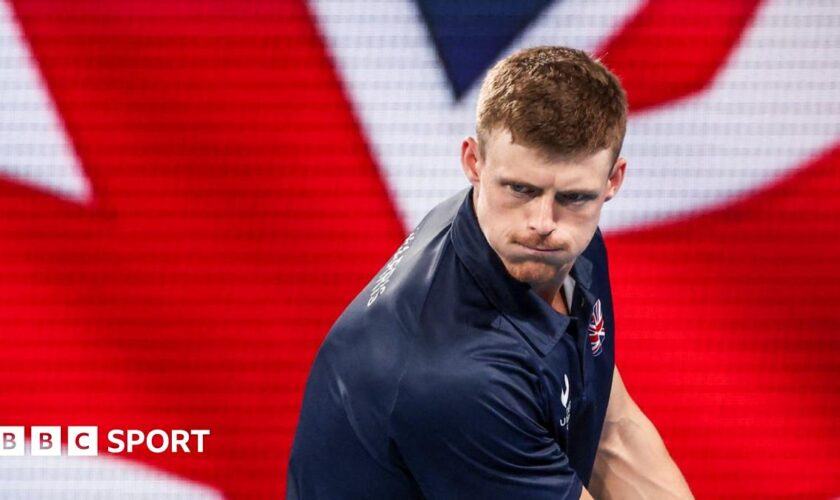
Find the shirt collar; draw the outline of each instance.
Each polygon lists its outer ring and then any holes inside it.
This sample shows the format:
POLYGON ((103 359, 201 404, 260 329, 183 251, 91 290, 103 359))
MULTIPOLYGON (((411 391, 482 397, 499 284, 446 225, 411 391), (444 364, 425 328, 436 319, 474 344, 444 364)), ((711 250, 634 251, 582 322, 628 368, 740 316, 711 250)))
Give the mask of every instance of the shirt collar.
MULTIPOLYGON (((450 236, 457 255, 489 300, 527 339, 543 356, 550 351, 565 332, 571 320, 569 316, 560 314, 536 294, 531 286, 512 277, 507 271, 502 261, 487 241, 478 223, 472 202, 473 188, 467 190, 466 196, 453 221, 450 236)), ((581 254, 576 260, 570 272, 577 284, 584 292, 591 286, 592 263, 581 254)))

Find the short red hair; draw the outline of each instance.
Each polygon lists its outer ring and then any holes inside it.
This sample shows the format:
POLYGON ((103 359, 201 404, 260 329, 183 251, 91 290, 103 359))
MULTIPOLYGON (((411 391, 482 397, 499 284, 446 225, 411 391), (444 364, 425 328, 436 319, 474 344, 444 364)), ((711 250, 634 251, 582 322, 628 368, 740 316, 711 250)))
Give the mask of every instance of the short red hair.
POLYGON ((627 99, 619 79, 600 62, 581 50, 555 46, 541 46, 522 50, 500 61, 490 69, 482 84, 477 105, 477 133, 480 152, 483 156, 483 143, 495 129, 508 129, 514 142, 541 150, 549 157, 574 158, 593 154, 605 148, 613 150, 613 163, 620 152, 625 134, 627 117, 627 99))

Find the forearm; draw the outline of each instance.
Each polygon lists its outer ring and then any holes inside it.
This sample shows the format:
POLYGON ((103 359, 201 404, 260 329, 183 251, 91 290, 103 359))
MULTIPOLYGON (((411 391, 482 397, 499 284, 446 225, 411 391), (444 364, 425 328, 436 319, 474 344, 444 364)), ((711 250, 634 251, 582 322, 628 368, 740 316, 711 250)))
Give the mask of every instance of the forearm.
POLYGON ((598 500, 620 499, 691 499, 693 496, 681 472, 668 453, 664 443, 650 420, 636 407, 630 415, 605 424, 588 491, 598 500))

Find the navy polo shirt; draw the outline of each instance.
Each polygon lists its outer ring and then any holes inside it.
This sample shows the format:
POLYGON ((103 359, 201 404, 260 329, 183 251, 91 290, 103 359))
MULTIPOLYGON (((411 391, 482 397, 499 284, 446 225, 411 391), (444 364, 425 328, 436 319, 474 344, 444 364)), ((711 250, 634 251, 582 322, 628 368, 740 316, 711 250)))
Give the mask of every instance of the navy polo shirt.
POLYGON ((434 208, 414 230, 372 282, 353 301, 330 330, 317 355, 308 378, 288 469, 287 499, 578 499, 583 485, 588 485, 609 398, 614 365, 614 325, 605 247, 599 230, 570 272, 575 284, 569 317, 556 312, 527 285, 512 278, 481 232, 472 204, 472 190, 465 190, 434 208))

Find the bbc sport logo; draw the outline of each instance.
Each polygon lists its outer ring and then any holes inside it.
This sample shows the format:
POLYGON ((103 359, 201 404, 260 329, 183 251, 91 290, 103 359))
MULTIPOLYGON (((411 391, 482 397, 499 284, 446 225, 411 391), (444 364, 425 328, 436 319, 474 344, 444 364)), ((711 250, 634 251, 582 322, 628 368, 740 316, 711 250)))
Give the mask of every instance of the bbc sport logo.
MULTIPOLYGON (((154 429, 147 432, 137 429, 110 429, 107 434, 107 441, 109 445, 105 450, 111 454, 132 453, 137 449, 144 449, 156 454, 169 453, 204 453, 204 438, 211 434, 209 429, 174 429, 170 430, 154 429)), ((0 426, 0 457, 18 457, 26 455, 27 449, 30 456, 62 456, 62 426, 30 426, 29 441, 25 441, 25 426, 0 426)), ((99 456, 98 440, 99 434, 97 426, 67 426, 66 456, 99 456)))

